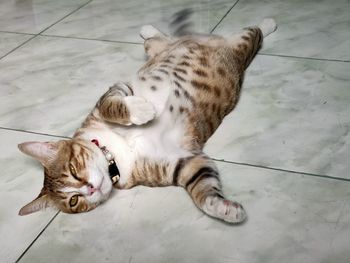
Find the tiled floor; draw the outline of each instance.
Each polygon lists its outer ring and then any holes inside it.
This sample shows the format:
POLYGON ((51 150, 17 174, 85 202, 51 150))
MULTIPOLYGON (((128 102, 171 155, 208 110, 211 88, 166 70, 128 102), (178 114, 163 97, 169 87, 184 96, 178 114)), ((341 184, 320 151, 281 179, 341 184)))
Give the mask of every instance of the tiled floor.
POLYGON ((345 263, 350 262, 350 113, 350 1, 276 0, 203 1, 185 0, 178 1, 158 0, 145 1, 81 0, 0 1, 0 136, 2 143, 0 154, 1 173, 0 178, 0 262, 153 262, 238 262, 253 263, 272 262, 345 263), (205 216, 197 210, 182 189, 172 187, 155 189, 140 187, 126 191, 115 191, 110 200, 97 209, 87 214, 71 215, 48 211, 24 217, 16 216, 20 207, 35 197, 42 184, 42 169, 38 164, 20 153, 16 146, 19 142, 31 140, 56 140, 60 137, 70 136, 105 89, 118 80, 127 80, 144 61, 143 48, 137 31, 142 24, 151 23, 165 30, 171 15, 185 7, 193 8, 197 31, 228 35, 242 27, 257 23, 264 17, 275 17, 279 26, 278 30, 265 41, 265 45, 247 71, 240 103, 234 112, 230 114, 208 144, 206 150, 218 163, 227 195, 243 203, 250 218, 244 225, 230 226, 205 216))

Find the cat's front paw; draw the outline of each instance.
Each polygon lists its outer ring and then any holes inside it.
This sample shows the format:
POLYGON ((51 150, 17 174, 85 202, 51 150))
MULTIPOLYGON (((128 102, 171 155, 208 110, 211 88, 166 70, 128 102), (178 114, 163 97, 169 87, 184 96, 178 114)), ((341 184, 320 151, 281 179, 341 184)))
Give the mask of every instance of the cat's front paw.
POLYGON ((207 197, 204 207, 204 211, 210 215, 217 218, 221 219, 229 223, 240 223, 244 221, 247 217, 246 213, 243 207, 239 203, 235 202, 225 199, 217 197, 207 197))
POLYGON ((124 98, 125 103, 130 113, 130 120, 132 124, 134 124, 139 125, 144 124, 154 119, 156 114, 155 108, 154 108, 153 104, 147 101, 143 98, 134 96, 129 96, 124 98))

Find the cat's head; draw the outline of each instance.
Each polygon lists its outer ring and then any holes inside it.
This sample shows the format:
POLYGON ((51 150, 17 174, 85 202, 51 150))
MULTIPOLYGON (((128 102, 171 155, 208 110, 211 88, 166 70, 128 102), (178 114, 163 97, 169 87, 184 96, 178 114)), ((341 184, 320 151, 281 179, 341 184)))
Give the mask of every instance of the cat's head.
POLYGON ((19 215, 26 215, 50 206, 55 207, 66 213, 74 213, 85 212, 93 209, 99 204, 108 198, 112 188, 112 184, 108 172, 108 164, 101 150, 94 144, 88 141, 77 139, 63 140, 56 142, 27 142, 17 145, 22 152, 31 156, 38 160, 44 167, 44 185, 38 197, 26 205, 19 211, 19 215))

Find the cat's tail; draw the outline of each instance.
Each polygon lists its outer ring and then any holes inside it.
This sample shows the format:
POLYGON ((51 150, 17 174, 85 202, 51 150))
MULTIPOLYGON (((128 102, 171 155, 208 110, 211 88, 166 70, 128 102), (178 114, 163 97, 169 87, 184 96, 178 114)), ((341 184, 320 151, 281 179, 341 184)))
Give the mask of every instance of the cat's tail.
MULTIPOLYGON (((189 35, 193 35, 193 21, 192 17, 193 11, 192 9, 187 8, 179 11, 174 14, 171 18, 169 25, 170 36, 173 37, 179 37, 189 35)), ((152 25, 145 25, 141 28, 140 35, 144 40, 146 40, 151 38, 158 37, 166 38, 169 36, 167 36, 152 25)))
POLYGON ((169 26, 170 31, 172 36, 177 37, 194 34, 193 33, 193 29, 194 25, 192 17, 193 13, 193 9, 187 8, 182 10, 181 10, 173 15, 170 23, 169 26))

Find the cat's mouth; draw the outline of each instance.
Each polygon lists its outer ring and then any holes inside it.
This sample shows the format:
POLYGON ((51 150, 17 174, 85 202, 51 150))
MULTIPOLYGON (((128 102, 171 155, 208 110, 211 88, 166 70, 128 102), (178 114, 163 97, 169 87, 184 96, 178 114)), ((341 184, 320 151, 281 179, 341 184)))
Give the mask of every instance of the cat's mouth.
POLYGON ((106 200, 111 192, 112 188, 112 183, 109 177, 103 176, 101 181, 99 185, 96 189, 96 191, 92 194, 98 195, 102 201, 106 200))
POLYGON ((89 203, 97 205, 103 202, 108 199, 109 193, 105 193, 100 189, 99 189, 92 193, 84 197, 89 201, 89 203))
POLYGON ((103 176, 102 179, 100 183, 97 187, 95 187, 92 185, 88 185, 88 195, 90 196, 97 192, 97 193, 101 193, 102 194, 101 188, 103 184, 104 178, 103 176))

